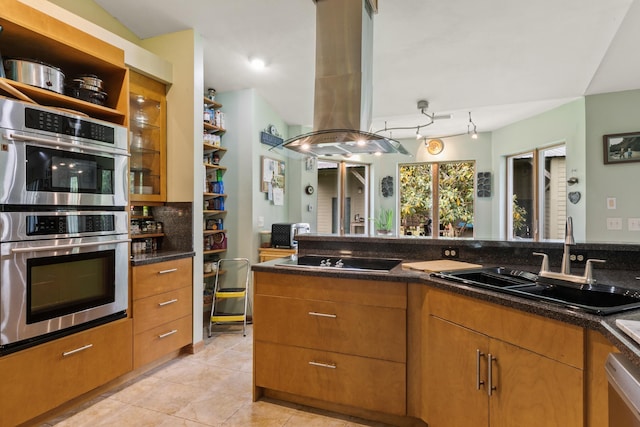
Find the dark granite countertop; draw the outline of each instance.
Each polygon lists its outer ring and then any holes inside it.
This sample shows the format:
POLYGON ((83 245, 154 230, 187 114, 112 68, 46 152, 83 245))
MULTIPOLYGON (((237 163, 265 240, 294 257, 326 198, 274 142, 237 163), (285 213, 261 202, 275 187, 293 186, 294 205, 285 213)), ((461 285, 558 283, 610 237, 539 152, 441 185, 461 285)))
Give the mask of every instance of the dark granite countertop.
POLYGON ((140 254, 136 254, 131 257, 131 266, 138 266, 156 263, 178 259, 186 258, 195 256, 195 251, 174 250, 172 251, 160 251, 149 253, 140 254))
MULTIPOLYGON (((560 306, 552 303, 537 301, 483 288, 457 283, 450 282, 433 276, 427 273, 405 269, 399 266, 388 272, 356 271, 349 271, 331 270, 319 268, 302 268, 294 266, 282 266, 284 259, 277 259, 253 265, 251 270, 261 272, 273 272, 306 276, 316 276, 338 278, 356 278, 365 280, 420 283, 421 284, 509 307, 594 330, 601 333, 636 365, 640 367, 640 344, 637 343, 616 326, 615 319, 625 319, 640 320, 640 309, 604 316, 592 314, 560 306)), ((619 286, 632 284, 637 288, 636 271, 616 271, 611 270, 599 277, 599 281, 607 280, 608 283, 615 284, 619 286)), ((505 266, 507 267, 536 272, 540 267, 526 266, 505 266)))

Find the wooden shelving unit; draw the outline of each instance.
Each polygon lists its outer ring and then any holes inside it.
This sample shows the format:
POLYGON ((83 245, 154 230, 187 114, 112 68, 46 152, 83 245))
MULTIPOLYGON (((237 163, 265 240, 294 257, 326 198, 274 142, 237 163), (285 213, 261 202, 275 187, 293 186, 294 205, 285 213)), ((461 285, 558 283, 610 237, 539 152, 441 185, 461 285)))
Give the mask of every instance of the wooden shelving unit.
MULTIPOLYGON (((222 136, 227 130, 213 121, 216 113, 212 113, 211 122, 203 121, 203 130, 205 137, 203 144, 203 152, 204 156, 203 163, 208 185, 208 188, 203 191, 203 222, 204 226, 203 233, 204 248, 203 253, 203 263, 215 262, 223 257, 227 249, 227 231, 223 225, 227 212, 225 203, 228 196, 224 191, 223 177, 228 168, 220 163, 228 148, 220 146, 222 136), (212 144, 205 136, 214 135, 217 142, 212 144), (211 160, 215 155, 216 161, 211 160), (214 228, 209 228, 210 223, 214 228)), ((216 273, 216 271, 202 274, 205 285, 203 299, 205 312, 209 312, 211 308, 212 294, 216 273)), ((203 96, 204 107, 215 111, 221 109, 223 105, 203 96)), ((219 271, 219 275, 225 273, 219 271)))

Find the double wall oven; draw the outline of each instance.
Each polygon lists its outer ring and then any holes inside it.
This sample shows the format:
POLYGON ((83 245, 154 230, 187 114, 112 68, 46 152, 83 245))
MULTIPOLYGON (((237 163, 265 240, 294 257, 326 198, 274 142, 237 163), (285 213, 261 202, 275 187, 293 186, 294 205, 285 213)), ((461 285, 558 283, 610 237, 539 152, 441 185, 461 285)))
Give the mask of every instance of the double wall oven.
POLYGON ((126 316, 128 305, 128 258, 127 129, 121 126, 58 110, 7 99, 0 100, 0 353, 6 353, 84 328, 126 316))

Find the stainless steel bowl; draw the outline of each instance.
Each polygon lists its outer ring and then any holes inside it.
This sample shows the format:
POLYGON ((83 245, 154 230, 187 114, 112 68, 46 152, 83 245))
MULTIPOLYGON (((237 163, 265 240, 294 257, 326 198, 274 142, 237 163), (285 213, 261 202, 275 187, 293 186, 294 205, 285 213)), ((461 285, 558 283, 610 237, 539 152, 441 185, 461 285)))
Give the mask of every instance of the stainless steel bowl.
POLYGON ((7 78, 29 85, 52 91, 58 93, 63 94, 64 90, 64 81, 65 75, 60 69, 36 60, 16 59, 5 59, 3 63, 7 78))

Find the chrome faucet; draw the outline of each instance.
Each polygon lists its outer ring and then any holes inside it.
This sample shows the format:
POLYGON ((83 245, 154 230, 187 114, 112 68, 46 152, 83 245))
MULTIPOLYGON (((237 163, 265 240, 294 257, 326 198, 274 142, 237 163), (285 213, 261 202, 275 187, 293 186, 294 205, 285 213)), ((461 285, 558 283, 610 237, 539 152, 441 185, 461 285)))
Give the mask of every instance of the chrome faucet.
POLYGON ((541 277, 553 278, 580 284, 586 284, 591 285, 597 281, 593 278, 593 263, 604 263, 604 260, 596 259, 587 259, 583 276, 571 275, 571 260, 570 247, 575 245, 575 240, 573 234, 573 228, 572 217, 567 217, 565 229, 565 238, 561 269, 560 273, 550 271, 548 255, 543 253, 533 252, 534 255, 543 257, 541 268, 538 274, 541 277))
POLYGON ((573 233, 573 228, 572 217, 568 216, 565 227, 565 235, 563 256, 562 258, 561 273, 567 275, 571 274, 571 266, 570 251, 570 247, 575 245, 575 241, 573 233))

